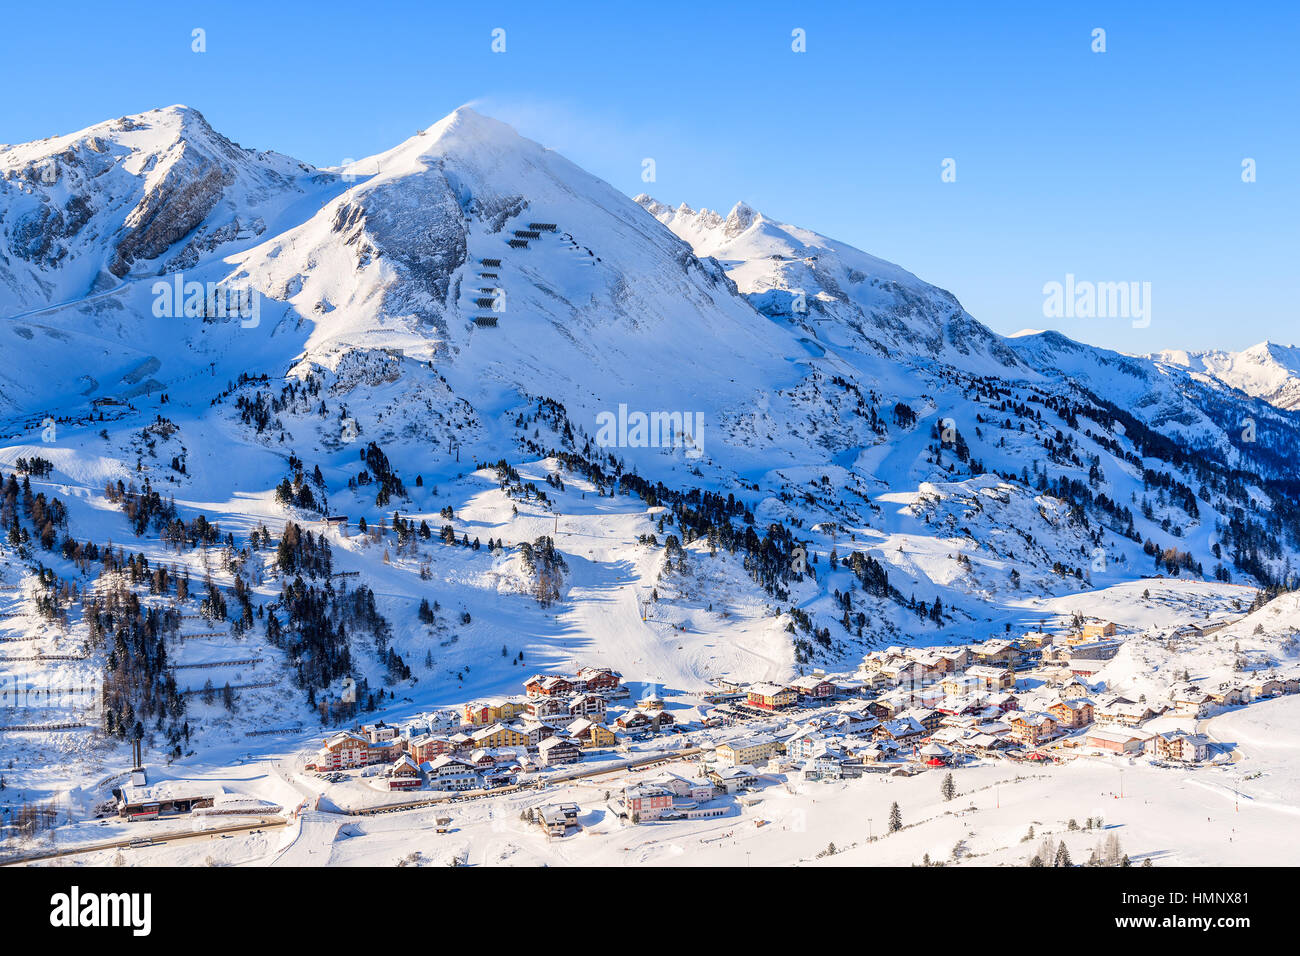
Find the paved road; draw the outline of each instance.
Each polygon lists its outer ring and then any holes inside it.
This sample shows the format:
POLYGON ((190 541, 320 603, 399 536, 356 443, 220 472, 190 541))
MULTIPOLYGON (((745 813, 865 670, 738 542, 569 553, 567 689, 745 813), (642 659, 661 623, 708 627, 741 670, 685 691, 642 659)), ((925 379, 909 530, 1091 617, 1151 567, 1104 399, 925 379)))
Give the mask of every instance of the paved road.
POLYGON ((426 798, 419 800, 353 810, 339 810, 343 814, 349 816, 365 816, 416 809, 449 802, 456 802, 523 791, 543 790, 547 787, 592 777, 674 761, 699 753, 701 748, 694 747, 622 761, 617 766, 598 768, 549 779, 539 787, 527 786, 515 784, 488 790, 465 791, 445 796, 426 798))
POLYGON ((148 838, 152 840, 152 846, 198 839, 210 839, 213 835, 284 826, 289 822, 282 818, 260 818, 254 822, 235 824, 198 831, 173 831, 151 838, 143 831, 135 837, 78 846, 62 850, 25 854, 0 864, 6 866, 19 866, 35 861, 65 857, 103 850, 129 847, 133 839, 148 838))

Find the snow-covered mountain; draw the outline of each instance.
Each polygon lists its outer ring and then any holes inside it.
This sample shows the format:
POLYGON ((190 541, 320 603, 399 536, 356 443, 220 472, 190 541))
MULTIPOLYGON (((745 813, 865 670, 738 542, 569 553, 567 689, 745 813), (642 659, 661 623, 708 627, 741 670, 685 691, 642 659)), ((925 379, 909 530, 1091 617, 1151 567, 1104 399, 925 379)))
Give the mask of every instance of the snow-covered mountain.
POLYGON ((1201 351, 1165 350, 1150 357, 1156 361, 1181 367, 1217 380, 1278 407, 1292 411, 1300 409, 1300 348, 1266 341, 1239 352, 1215 350, 1201 351))
MULTIPOLYGON (((1255 585, 1290 581, 1300 543, 1294 458, 1300 451, 1300 416, 1186 366, 1095 349, 1050 332, 1004 339, 970 316, 952 294, 854 248, 738 205, 726 216, 627 197, 556 153, 464 108, 390 150, 332 172, 229 143, 192 110, 174 106, 0 153, 0 471, 21 478, 0 520, 11 532, 0 552, 0 583, 26 587, 8 627, 40 628, 49 575, 89 590, 104 562, 84 557, 110 541, 229 593, 231 629, 207 649, 218 656, 249 629, 266 634, 264 709, 278 721, 344 672, 443 702, 515 687, 520 652, 532 667, 598 662, 676 686, 696 686, 720 672, 778 678, 808 664, 852 661, 868 645, 981 639, 1089 590, 1157 573, 1255 585), (318 561, 266 546, 290 521, 318 530, 375 601, 329 610, 329 628, 309 627, 294 577, 325 587, 318 561), (157 307, 178 278, 257 294, 256 317, 157 307), (368 521, 365 535, 323 530, 326 512, 368 521), (669 423, 657 436, 633 423, 639 413, 669 423), (202 515, 221 535, 176 527, 202 515), (345 632, 347 648, 311 642, 345 632)), ((106 665, 107 651, 74 605, 40 639, 83 641, 106 665)))

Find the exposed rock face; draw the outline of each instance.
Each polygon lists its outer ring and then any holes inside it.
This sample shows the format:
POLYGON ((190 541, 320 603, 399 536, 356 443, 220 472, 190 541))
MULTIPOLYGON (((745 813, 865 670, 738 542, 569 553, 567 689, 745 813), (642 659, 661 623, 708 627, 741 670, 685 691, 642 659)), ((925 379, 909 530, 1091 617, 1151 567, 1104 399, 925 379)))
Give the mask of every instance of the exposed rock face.
POLYGON ((723 227, 723 233, 728 238, 734 238, 742 233, 752 225, 757 214, 752 208, 742 202, 735 205, 728 216, 723 227))
POLYGON ((0 147, 0 285, 19 307, 39 307, 81 295, 143 271, 150 274, 193 268, 224 246, 255 238, 265 231, 265 222, 305 193, 304 183, 316 187, 336 177, 278 154, 246 150, 212 130, 199 112, 183 107, 172 107, 104 123, 83 131, 28 144, 0 147))
POLYGON ((117 244, 115 259, 109 268, 112 273, 120 278, 128 273, 133 262, 138 259, 155 259, 201 224, 222 198, 224 188, 233 182, 233 173, 198 157, 194 165, 174 166, 159 185, 145 195, 127 218, 128 231, 117 244))

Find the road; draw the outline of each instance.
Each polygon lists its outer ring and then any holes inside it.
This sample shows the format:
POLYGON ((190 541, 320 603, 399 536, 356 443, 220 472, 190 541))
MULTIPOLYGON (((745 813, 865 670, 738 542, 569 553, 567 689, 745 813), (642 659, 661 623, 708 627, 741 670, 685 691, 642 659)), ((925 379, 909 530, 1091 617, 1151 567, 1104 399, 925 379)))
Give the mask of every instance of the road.
POLYGON ((449 795, 355 810, 341 810, 343 814, 349 816, 366 816, 417 809, 439 804, 526 791, 544 790, 547 786, 634 769, 641 769, 658 764, 676 761, 699 753, 701 748, 693 747, 633 759, 620 763, 616 766, 600 768, 548 779, 540 788, 516 784, 488 790, 465 791, 449 795))
POLYGON ((72 856, 109 849, 130 847, 132 840, 144 837, 152 840, 151 847, 190 840, 211 839, 214 835, 285 826, 289 821, 282 818, 260 818, 254 822, 242 823, 198 831, 176 831, 160 834, 158 838, 148 837, 145 831, 134 837, 92 844, 81 845, 63 850, 26 854, 0 864, 4 866, 20 866, 37 861, 72 856))

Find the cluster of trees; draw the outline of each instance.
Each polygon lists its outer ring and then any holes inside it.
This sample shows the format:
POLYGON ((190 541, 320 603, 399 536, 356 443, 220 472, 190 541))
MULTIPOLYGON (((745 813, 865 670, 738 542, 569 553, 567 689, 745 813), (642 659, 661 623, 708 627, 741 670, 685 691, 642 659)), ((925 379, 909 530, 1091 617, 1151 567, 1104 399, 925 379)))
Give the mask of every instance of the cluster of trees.
POLYGON ((310 706, 315 706, 315 695, 339 678, 350 676, 354 670, 350 638, 353 633, 368 633, 374 642, 378 656, 395 680, 410 677, 410 669, 388 645, 391 633, 390 624, 377 610, 373 592, 365 586, 337 593, 328 582, 322 586, 308 585, 300 575, 283 585, 279 601, 266 613, 266 635, 269 643, 284 650, 294 664, 296 685, 307 691, 310 706), (284 611, 285 619, 283 625, 278 614, 284 611))
POLYGON ((281 505, 292 506, 323 514, 328 508, 328 500, 325 482, 319 466, 315 466, 311 479, 306 478, 304 463, 295 455, 291 455, 289 461, 292 477, 284 477, 276 488, 276 499, 281 505))
POLYGON ((178 517, 174 499, 170 496, 165 500, 154 490, 147 478, 138 492, 133 481, 128 485, 119 479, 116 483, 108 482, 105 487, 105 497, 109 502, 120 506, 137 537, 144 535, 151 525, 159 534, 178 517))
MULTIPOLYGON (((312 411, 313 402, 319 395, 321 388, 320 379, 312 373, 301 381, 291 380, 282 386, 278 396, 258 388, 251 397, 241 394, 236 398, 235 407, 243 423, 254 428, 258 434, 271 429, 282 431, 283 425, 278 416, 287 410, 301 415, 312 411)), ((213 399, 212 405, 221 404, 228 396, 250 384, 259 386, 269 384, 267 375, 250 376, 242 372, 237 382, 228 384, 227 389, 213 399)), ((325 404, 322 400, 316 410, 322 416, 328 413, 325 404)))
POLYGON ((18 472, 25 475, 39 477, 48 477, 53 471, 53 463, 39 455, 31 458, 20 457, 15 460, 15 467, 18 472))
POLYGON ((305 531, 295 522, 287 522, 281 536, 276 558, 276 567, 284 574, 305 574, 311 577, 329 577, 332 567, 332 552, 327 539, 310 531, 305 531))
POLYGON ((20 485, 15 474, 11 473, 6 480, 0 474, 0 525, 6 526, 8 543, 18 549, 29 543, 33 537, 20 522, 19 515, 23 514, 28 518, 42 549, 52 550, 57 542, 58 529, 67 527, 67 508, 57 497, 47 499, 43 491, 33 494, 29 476, 25 474, 20 485))
POLYGON ((371 442, 358 453, 366 465, 368 470, 362 470, 355 478, 349 479, 349 488, 355 490, 362 485, 377 484, 375 503, 377 507, 386 507, 394 496, 405 498, 407 494, 400 477, 393 471, 385 454, 376 443, 371 442))
POLYGON ((543 534, 531 543, 524 541, 518 546, 522 568, 525 574, 533 580, 532 593, 541 606, 545 607, 560 599, 560 586, 567 571, 567 565, 561 553, 556 550, 552 538, 543 534))
POLYGON ((164 732, 174 755, 179 756, 181 741, 188 738, 188 727, 184 722, 185 702, 177 687, 173 673, 167 669, 166 637, 179 629, 179 614, 175 610, 143 606, 135 589, 117 576, 103 581, 98 596, 86 602, 84 612, 90 647, 107 650, 104 672, 103 702, 105 732, 120 739, 142 739, 147 729, 164 732))

